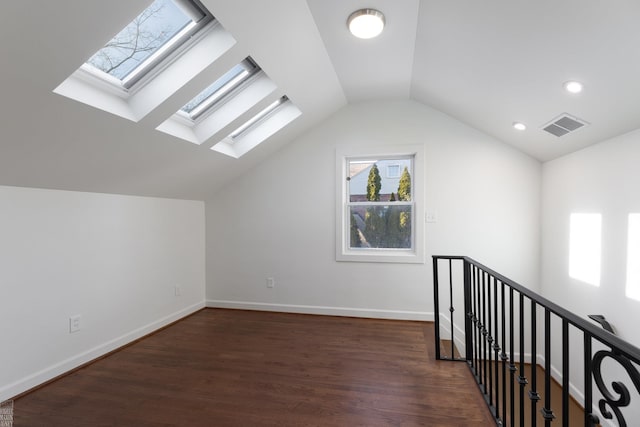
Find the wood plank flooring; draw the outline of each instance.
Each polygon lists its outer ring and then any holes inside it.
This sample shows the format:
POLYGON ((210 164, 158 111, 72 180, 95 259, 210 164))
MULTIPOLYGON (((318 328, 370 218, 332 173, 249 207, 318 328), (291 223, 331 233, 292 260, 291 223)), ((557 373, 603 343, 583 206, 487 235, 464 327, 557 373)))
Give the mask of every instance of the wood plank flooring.
MULTIPOLYGON (((524 412, 524 423, 520 424, 520 385, 517 378, 518 373, 516 373, 513 380, 515 425, 526 427, 531 427, 531 401, 529 397, 529 387, 525 387, 524 412)), ((562 422, 562 386, 552 378, 551 387, 551 407, 555 417, 554 423, 559 426, 562 422)), ((535 412, 538 426, 545 426, 545 420, 540 409, 544 406, 545 399, 544 380, 545 371, 540 365, 536 365, 536 369, 538 382, 538 393, 541 400, 537 403, 535 412)), ((574 399, 570 397, 569 404, 569 427, 584 427, 584 408, 574 399)), ((451 358, 452 350, 453 349, 453 358, 459 358, 460 354, 456 345, 452 346, 450 340, 440 340, 441 356, 451 358)), ((502 363, 495 364, 495 359, 490 363, 493 367, 493 373, 495 374, 497 368, 498 375, 500 416, 504 415, 502 404, 503 393, 502 388, 502 363)), ((507 400, 511 389, 510 378, 510 372, 508 364, 504 366, 507 374, 507 381, 506 383, 507 393, 507 400)), ((524 375, 527 379, 531 380, 531 366, 528 362, 524 368, 524 375)), ((507 425, 511 425, 510 420, 510 403, 507 401, 507 425)), ((520 365, 516 362, 518 369, 520 365)))
POLYGON ((491 426, 495 424, 465 363, 435 361, 433 324, 428 323, 211 309, 205 309, 132 345, 18 399, 14 402, 14 426, 136 426, 444 426, 491 426))

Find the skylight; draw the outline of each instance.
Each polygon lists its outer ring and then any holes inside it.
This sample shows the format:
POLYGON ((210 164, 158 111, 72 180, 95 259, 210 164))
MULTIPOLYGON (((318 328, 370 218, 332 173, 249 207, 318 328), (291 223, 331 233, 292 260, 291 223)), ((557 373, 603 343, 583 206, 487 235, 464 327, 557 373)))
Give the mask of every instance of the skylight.
POLYGON ((181 46, 206 24, 214 18, 194 0, 156 0, 88 60, 83 67, 87 70, 126 89, 130 88, 181 46))
MULTIPOLYGON (((238 127, 226 137, 211 147, 211 149, 234 158, 239 158, 265 141, 273 135, 281 130, 303 113, 291 102, 287 96, 282 96, 261 110, 257 109, 257 105, 253 108, 250 116, 248 109, 243 116, 238 116, 238 119, 242 119, 248 116, 251 117, 238 127), (256 115, 254 111, 259 111, 256 115)), ((226 108, 226 103, 225 105, 220 108, 226 108)), ((215 117, 215 113, 210 117, 215 117)))
POLYGON ((275 112, 278 108, 290 100, 288 98, 286 95, 280 98, 271 104, 266 108, 250 119, 237 129, 229 135, 232 140, 239 137, 248 131, 255 126, 260 122, 264 120, 270 115, 275 112))
POLYGON ((149 5, 128 24, 55 89, 56 93, 135 122, 139 121, 180 92, 190 94, 182 100, 192 96, 191 87, 205 88, 177 111, 161 123, 156 129, 185 141, 200 145, 208 141, 208 148, 235 158, 240 157, 267 139, 302 114, 285 96, 265 109, 277 97, 277 86, 249 56, 233 67, 224 59, 224 65, 212 66, 236 45, 236 40, 202 4, 200 0, 145 0, 149 5), (217 76, 208 81, 204 80, 214 69, 217 76))
POLYGON ((239 87, 251 77, 261 70, 251 58, 247 58, 241 63, 235 66, 212 84, 200 93, 180 109, 180 113, 195 121, 206 112, 211 110, 211 108, 239 87))

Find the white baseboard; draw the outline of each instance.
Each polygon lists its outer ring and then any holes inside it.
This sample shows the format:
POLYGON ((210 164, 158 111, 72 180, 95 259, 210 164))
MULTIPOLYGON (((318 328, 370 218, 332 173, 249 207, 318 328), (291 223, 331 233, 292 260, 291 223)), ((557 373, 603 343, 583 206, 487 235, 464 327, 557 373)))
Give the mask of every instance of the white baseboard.
MULTIPOLYGON (((583 390, 578 389, 570 380, 569 384, 570 394, 578 403, 584 407, 585 398, 583 390)), ((554 379, 554 380, 560 384, 562 384, 562 371, 552 364, 551 363, 551 375, 554 379)), ((545 359, 543 355, 538 355, 538 363, 541 367, 545 367, 545 359)))
POLYGON ((205 302, 199 302, 132 331, 121 336, 57 363, 12 383, 0 388, 0 402, 7 400, 72 370, 136 340, 195 312, 205 307, 205 302))
POLYGON ((391 310, 369 309, 356 308, 338 307, 280 304, 238 301, 216 300, 206 300, 206 306, 212 308, 221 308, 278 312, 323 315, 368 318, 402 320, 427 321, 434 321, 433 312, 426 312, 391 310))

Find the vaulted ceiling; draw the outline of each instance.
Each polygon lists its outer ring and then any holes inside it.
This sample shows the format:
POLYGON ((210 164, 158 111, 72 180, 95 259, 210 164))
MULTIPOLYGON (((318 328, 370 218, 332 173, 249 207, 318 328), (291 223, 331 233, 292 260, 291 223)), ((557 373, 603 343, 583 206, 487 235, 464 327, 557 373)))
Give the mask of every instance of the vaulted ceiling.
POLYGON ((367 0, 201 0, 238 42, 228 53, 227 62, 250 55, 303 113, 297 120, 238 160, 157 131, 156 127, 225 70, 226 62, 213 64, 137 124, 55 94, 51 91, 148 4, 150 0, 119 2, 65 0, 0 2, 0 55, 2 62, 0 85, 0 184, 184 198, 204 199, 349 103, 395 99, 412 99, 437 109, 544 162, 640 127, 640 60, 640 2, 629 0, 606 2, 595 0, 483 0, 367 0), (369 40, 354 39, 345 28, 348 14, 364 6, 384 12, 387 24, 382 36, 369 40), (544 125, 564 112, 590 123, 587 127, 559 138, 541 130, 544 125), (563 90, 564 81, 579 80, 586 86, 582 94, 572 95, 563 90), (510 126, 517 120, 527 125, 527 130, 519 133, 510 126))

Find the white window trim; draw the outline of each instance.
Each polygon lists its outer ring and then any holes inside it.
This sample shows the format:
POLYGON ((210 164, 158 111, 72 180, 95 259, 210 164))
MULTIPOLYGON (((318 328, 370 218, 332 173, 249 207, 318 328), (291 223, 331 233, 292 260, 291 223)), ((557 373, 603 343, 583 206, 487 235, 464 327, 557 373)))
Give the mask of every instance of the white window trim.
POLYGON ((424 147, 420 145, 406 145, 408 146, 384 147, 359 147, 336 150, 336 260, 350 262, 424 263, 424 147), (348 194, 347 181, 347 162, 349 158, 393 158, 414 156, 412 187, 412 196, 415 202, 415 210, 412 216, 413 248, 409 249, 351 249, 348 245, 348 240, 350 233, 346 199, 348 194))

